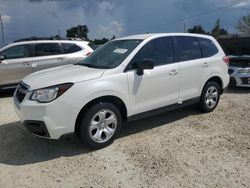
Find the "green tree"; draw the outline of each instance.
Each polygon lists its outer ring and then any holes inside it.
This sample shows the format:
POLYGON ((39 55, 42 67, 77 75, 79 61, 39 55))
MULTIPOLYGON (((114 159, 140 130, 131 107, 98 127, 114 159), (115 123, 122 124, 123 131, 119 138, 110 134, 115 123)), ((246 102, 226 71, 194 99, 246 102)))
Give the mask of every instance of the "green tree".
POLYGON ((236 29, 241 33, 246 34, 250 34, 250 14, 246 14, 248 15, 241 17, 237 25, 236 24, 236 29))
POLYGON ((51 39, 53 39, 57 40, 61 38, 59 35, 51 35, 51 39))
POLYGON ((67 32, 66 36, 68 37, 75 38, 85 38, 83 39, 88 40, 88 33, 89 31, 87 25, 79 25, 75 27, 72 27, 65 32, 67 32))
POLYGON ((187 32, 190 33, 206 34, 206 33, 202 26, 200 25, 197 25, 193 26, 193 28, 188 29, 187 32))
POLYGON ((220 36, 221 35, 227 35, 228 34, 227 30, 226 30, 223 28, 221 28, 220 21, 218 18, 214 27, 211 32, 211 35, 215 37, 216 38, 220 36))
POLYGON ((93 44, 97 45, 101 45, 104 44, 110 40, 106 38, 102 38, 104 39, 95 39, 93 42, 93 44))

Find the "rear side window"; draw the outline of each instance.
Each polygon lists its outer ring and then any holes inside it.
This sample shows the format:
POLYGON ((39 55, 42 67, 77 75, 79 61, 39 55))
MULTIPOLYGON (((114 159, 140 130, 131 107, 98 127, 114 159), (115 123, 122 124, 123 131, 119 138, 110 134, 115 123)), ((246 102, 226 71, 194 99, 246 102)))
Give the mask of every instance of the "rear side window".
POLYGON ((0 54, 1 55, 5 56, 6 59, 10 59, 23 58, 32 57, 32 46, 30 45, 20 45, 12 47, 11 47, 7 49, 0 54))
POLYGON ((69 53, 72 53, 77 52, 83 50, 83 49, 76 45, 72 43, 62 43, 61 46, 62 44, 63 52, 67 54, 69 53))
POLYGON ((59 44, 57 43, 41 43, 39 44, 34 44, 35 56, 43 56, 56 55, 61 54, 61 50, 59 44))
POLYGON ((218 53, 218 50, 214 43, 211 40, 203 38, 198 38, 198 40, 202 49, 203 55, 203 57, 210 57, 218 53))
MULTIPOLYGON (((156 66, 169 64, 174 62, 173 42, 173 41, 172 37, 164 37, 160 38, 154 39, 146 44, 142 48, 135 56, 132 61, 132 64, 141 62, 144 59, 150 59, 154 61, 156 66)), ((133 67, 133 65, 129 65, 132 67, 133 67)))
POLYGON ((175 37, 175 47, 176 61, 185 61, 197 59, 202 58, 202 52, 199 44, 197 39, 193 37, 177 36, 179 37, 175 37))

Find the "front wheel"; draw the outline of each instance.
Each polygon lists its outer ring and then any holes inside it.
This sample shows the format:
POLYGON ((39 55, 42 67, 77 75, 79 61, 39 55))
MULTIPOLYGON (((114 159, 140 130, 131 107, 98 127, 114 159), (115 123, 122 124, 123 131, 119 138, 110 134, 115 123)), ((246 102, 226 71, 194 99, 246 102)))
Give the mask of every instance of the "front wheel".
POLYGON ((220 89, 219 85, 215 82, 211 81, 212 82, 209 82, 204 86, 201 97, 200 98, 200 102, 198 104, 198 108, 203 112, 209 112, 213 111, 216 107, 219 101, 220 97, 220 89))
POLYGON ((99 149, 107 146, 111 144, 117 135, 120 130, 122 122, 122 120, 120 112, 118 108, 114 105, 110 103, 98 103, 90 108, 87 112, 83 118, 80 131, 81 137, 84 143, 89 147, 95 149, 99 149))

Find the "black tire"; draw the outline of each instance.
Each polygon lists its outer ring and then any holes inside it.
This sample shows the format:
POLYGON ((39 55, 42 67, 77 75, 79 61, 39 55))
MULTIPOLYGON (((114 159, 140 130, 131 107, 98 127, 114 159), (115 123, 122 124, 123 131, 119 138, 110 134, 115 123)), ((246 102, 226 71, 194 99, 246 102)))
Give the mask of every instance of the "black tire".
POLYGON ((88 110, 84 116, 81 122, 80 133, 81 138, 84 144, 88 147, 92 149, 100 149, 105 147, 111 144, 117 136, 121 128, 122 124, 122 119, 120 111, 116 106, 110 103, 105 102, 103 103, 99 103, 94 105, 90 108, 88 110), (104 121, 106 122, 108 118, 104 120, 101 120, 100 116, 97 114, 101 114, 102 113, 106 115, 112 114, 108 117, 111 117, 111 115, 115 116, 116 121, 109 125, 105 125, 104 121), (104 141, 110 136, 109 134, 105 133, 104 129, 106 130, 107 126, 109 126, 110 129, 107 130, 115 130, 114 131, 111 136, 108 140, 104 141), (91 130, 91 122, 97 122, 98 120, 98 124, 93 127, 97 126, 98 128, 92 130, 92 133, 91 130), (96 138, 93 138, 95 134, 98 130, 99 132, 98 136, 100 140, 93 140, 96 138), (99 143, 103 137, 104 142, 99 143), (111 129, 112 126, 115 127, 115 129, 111 129), (97 117, 94 119, 92 118, 97 117))
POLYGON ((198 104, 198 109, 201 111, 206 113, 210 112, 214 110, 218 104, 220 97, 221 91, 220 87, 217 82, 211 81, 207 83, 206 84, 203 89, 200 99, 199 103, 198 104), (215 96, 215 91, 218 93, 217 98, 215 102, 215 97, 211 97, 214 96, 211 94, 209 95, 210 91, 212 91, 212 88, 214 88, 214 93, 213 93, 215 96), (207 95, 208 95, 210 96, 208 98, 207 95), (213 102, 214 100, 214 104, 213 102))

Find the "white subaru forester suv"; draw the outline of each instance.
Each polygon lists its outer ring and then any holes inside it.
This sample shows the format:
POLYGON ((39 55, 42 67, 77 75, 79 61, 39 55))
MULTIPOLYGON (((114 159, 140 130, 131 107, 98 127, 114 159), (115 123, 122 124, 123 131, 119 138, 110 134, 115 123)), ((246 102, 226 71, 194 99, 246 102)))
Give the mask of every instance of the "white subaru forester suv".
POLYGON ((25 127, 34 134, 46 138, 57 139, 66 134, 76 132, 87 146, 97 149, 102 148, 112 143, 121 128, 122 122, 136 119, 152 114, 193 104, 197 104, 200 110, 204 112, 210 112, 215 109, 219 101, 220 96, 229 83, 228 66, 228 59, 215 39, 210 36, 193 34, 168 33, 164 34, 147 34, 131 36, 114 40, 97 49, 94 53, 79 63, 41 71, 27 76, 19 85, 14 94, 15 109, 25 127))

